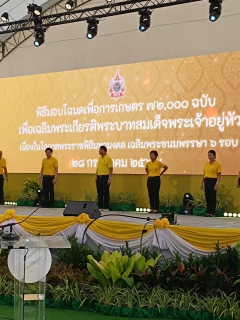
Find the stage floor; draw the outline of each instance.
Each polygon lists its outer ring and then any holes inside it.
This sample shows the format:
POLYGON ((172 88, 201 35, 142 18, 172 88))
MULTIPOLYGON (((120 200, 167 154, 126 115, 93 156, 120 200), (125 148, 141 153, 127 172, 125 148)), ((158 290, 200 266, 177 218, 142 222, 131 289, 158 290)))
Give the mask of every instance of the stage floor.
MULTIPOLYGON (((215 228, 240 228, 240 218, 226 218, 204 217, 184 215, 177 215, 177 225, 188 226, 204 227, 215 228)), ((113 211, 107 212, 102 212, 102 219, 116 221, 122 221, 132 223, 146 224, 146 219, 139 219, 149 217, 152 219, 157 219, 161 217, 161 214, 131 212, 113 211), (128 217, 130 216, 135 218, 128 217)), ((64 209, 54 208, 49 209, 47 208, 41 208, 32 215, 37 216, 63 217, 64 219, 63 213, 64 209)), ((0 214, 4 214, 6 210, 11 209, 15 210, 16 214, 23 215, 28 215, 32 213, 37 207, 26 207, 10 206, 6 206, 0 205, 0 214)))

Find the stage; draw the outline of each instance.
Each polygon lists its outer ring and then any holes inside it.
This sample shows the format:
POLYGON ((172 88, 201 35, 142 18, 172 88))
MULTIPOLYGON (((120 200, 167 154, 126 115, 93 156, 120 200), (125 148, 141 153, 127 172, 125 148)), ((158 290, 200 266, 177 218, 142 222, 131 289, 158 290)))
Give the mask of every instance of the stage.
MULTIPOLYGON (((187 215, 180 215, 180 213, 177 217, 177 225, 184 226, 206 227, 209 228, 240 228, 240 218, 235 218, 223 217, 219 218, 211 217, 206 217, 187 215)), ((149 217, 152 219, 157 219, 161 218, 161 214, 145 213, 134 212, 114 211, 110 211, 106 212, 101 212, 102 220, 118 221, 122 221, 130 223, 146 224, 146 220, 137 218, 145 218, 149 217), (130 216, 135 218, 128 217, 130 216)), ((41 208, 33 214, 33 216, 54 217, 62 217, 64 218, 63 214, 64 208, 41 208)), ((0 214, 4 214, 6 210, 14 209, 16 215, 28 215, 32 213, 36 208, 36 207, 2 206, 0 208, 0 214)))
POLYGON ((221 218, 181 215, 177 215, 177 224, 171 225, 166 218, 160 220, 161 214, 130 212, 102 212, 101 218, 94 220, 89 217, 88 214, 82 213, 78 216, 63 216, 64 209, 54 209, 39 208, 36 212, 32 212, 38 208, 36 207, 0 206, 0 225, 5 226, 4 231, 9 232, 8 225, 13 225, 13 231, 20 236, 49 236, 63 234, 67 237, 72 236, 77 238, 79 244, 86 244, 92 247, 97 248, 100 244, 101 250, 106 250, 112 252, 126 245, 126 241, 133 251, 137 251, 144 246, 157 249, 164 253, 164 256, 169 257, 177 253, 184 257, 188 257, 190 253, 197 256, 206 256, 210 253, 214 252, 217 242, 222 249, 228 246, 234 247, 240 238, 240 218, 221 218))

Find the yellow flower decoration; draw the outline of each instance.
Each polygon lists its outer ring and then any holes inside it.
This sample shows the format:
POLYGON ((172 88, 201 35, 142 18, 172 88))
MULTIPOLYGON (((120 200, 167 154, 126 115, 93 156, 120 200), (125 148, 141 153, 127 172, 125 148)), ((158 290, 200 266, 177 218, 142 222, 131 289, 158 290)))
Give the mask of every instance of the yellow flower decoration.
POLYGON ((88 214, 83 213, 81 214, 77 217, 77 219, 80 224, 85 224, 83 223, 87 224, 90 223, 91 219, 90 219, 88 214))
POLYGON ((156 228, 162 230, 163 228, 167 228, 170 224, 168 219, 167 218, 163 218, 163 219, 160 220, 160 219, 155 220, 154 225, 156 228))
POLYGON ((13 209, 8 209, 10 210, 6 210, 4 214, 4 221, 14 218, 15 212, 15 210, 13 209))

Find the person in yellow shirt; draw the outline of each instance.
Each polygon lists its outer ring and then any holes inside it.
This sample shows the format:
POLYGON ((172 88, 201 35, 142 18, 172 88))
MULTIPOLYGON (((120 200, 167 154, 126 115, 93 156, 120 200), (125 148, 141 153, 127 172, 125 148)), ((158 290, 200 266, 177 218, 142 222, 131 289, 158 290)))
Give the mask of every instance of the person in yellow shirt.
POLYGON ((97 189, 98 199, 98 206, 101 211, 108 211, 109 201, 109 190, 111 183, 113 168, 113 162, 109 155, 107 153, 107 148, 104 146, 100 146, 99 151, 100 156, 98 160, 96 173, 95 180, 97 189))
POLYGON ((0 205, 4 205, 4 179, 3 174, 5 174, 6 181, 8 181, 8 174, 6 164, 6 159, 2 157, 3 152, 1 150, 0 152, 0 205))
POLYGON ((150 206, 150 213, 157 213, 159 208, 159 193, 161 184, 161 180, 160 177, 168 168, 168 166, 157 160, 158 154, 157 150, 152 150, 150 153, 150 157, 151 161, 147 162, 145 168, 145 170, 148 176, 147 182, 147 186, 149 198, 150 206), (162 172, 161 168, 163 168, 162 172))
POLYGON ((58 174, 58 160, 52 156, 53 151, 50 147, 45 150, 46 156, 47 157, 42 160, 42 165, 40 173, 39 179, 42 184, 43 194, 43 203, 42 207, 48 207, 53 208, 54 206, 54 186, 57 182, 58 174))
POLYGON ((203 178, 201 184, 201 189, 202 191, 204 187, 205 195, 205 197, 207 206, 206 211, 206 216, 210 217, 214 216, 216 208, 216 195, 221 176, 221 165, 220 163, 216 161, 216 154, 215 150, 211 150, 209 151, 208 152, 208 156, 209 162, 206 163, 203 170, 203 178))

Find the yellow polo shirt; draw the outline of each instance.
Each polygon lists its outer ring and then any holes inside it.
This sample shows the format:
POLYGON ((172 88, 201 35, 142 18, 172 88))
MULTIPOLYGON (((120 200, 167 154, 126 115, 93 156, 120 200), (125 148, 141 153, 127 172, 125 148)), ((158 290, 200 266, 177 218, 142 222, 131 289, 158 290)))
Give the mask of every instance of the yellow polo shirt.
POLYGON ((207 178, 217 178, 217 174, 220 173, 221 173, 221 164, 219 162, 215 161, 213 163, 207 162, 204 167, 203 174, 204 172, 204 177, 207 178))
POLYGON ((149 175, 148 173, 149 177, 161 176, 160 175, 161 168, 165 167, 165 163, 164 165, 161 161, 156 160, 153 162, 151 161, 147 162, 145 168, 148 169, 149 175))
POLYGON ((55 168, 59 167, 58 166, 58 162, 57 159, 53 157, 49 158, 48 159, 47 157, 42 160, 43 175, 55 175, 55 168))
POLYGON ((4 167, 6 167, 6 162, 5 158, 1 158, 0 161, 0 174, 3 174, 4 172, 4 167))
POLYGON ((107 153, 104 157, 100 156, 98 160, 97 169, 98 167, 97 174, 100 175, 108 175, 109 173, 109 169, 112 168, 113 168, 113 162, 109 155, 107 153))

